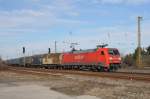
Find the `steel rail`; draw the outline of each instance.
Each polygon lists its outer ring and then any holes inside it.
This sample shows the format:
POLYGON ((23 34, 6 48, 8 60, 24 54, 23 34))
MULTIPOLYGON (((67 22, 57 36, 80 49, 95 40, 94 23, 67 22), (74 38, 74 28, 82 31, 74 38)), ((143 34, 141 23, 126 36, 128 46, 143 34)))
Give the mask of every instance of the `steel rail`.
POLYGON ((101 77, 105 78, 104 77, 108 78, 119 79, 133 80, 142 81, 146 81, 150 82, 150 73, 135 73, 131 72, 133 73, 129 72, 93 72, 85 71, 69 70, 64 70, 50 69, 34 68, 17 67, 9 67, 8 70, 9 70, 22 73, 33 74, 49 75, 61 75, 70 74, 75 75, 90 76, 97 77, 101 77))

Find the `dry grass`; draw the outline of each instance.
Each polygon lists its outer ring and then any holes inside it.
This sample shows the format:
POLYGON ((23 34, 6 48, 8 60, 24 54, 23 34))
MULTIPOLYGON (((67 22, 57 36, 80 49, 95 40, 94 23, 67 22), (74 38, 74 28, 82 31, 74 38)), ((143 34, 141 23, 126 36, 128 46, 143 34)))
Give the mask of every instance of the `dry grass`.
MULTIPOLYGON (((146 82, 129 81, 125 80, 119 80, 95 77, 89 77, 73 75, 51 76, 39 76, 27 74, 24 74, 16 73, 8 71, 3 71, 5 72, 0 72, 0 87, 7 88, 12 88, 13 86, 17 88, 14 90, 12 90, 13 92, 19 88, 18 86, 24 86, 29 85, 28 89, 29 88, 30 88, 30 85, 38 85, 37 87, 40 86, 48 87, 48 89, 53 91, 58 92, 65 95, 73 97, 85 95, 95 96, 100 98, 101 99, 150 99, 150 95, 149 97, 150 91, 150 84, 146 82)), ((40 89, 40 92, 44 92, 46 90, 40 89)), ((15 94, 18 95, 18 91, 17 90, 15 94)), ((17 99, 14 97, 12 97, 12 99, 17 99)), ((31 97, 33 94, 34 93, 31 93, 31 97)), ((27 90, 32 90, 32 88, 30 89, 27 90)), ((77 98, 72 98, 75 99, 79 99, 77 98)), ((88 98, 89 99, 94 99, 92 98, 88 98)), ((86 98, 82 98, 82 99, 86 99, 86 98)))

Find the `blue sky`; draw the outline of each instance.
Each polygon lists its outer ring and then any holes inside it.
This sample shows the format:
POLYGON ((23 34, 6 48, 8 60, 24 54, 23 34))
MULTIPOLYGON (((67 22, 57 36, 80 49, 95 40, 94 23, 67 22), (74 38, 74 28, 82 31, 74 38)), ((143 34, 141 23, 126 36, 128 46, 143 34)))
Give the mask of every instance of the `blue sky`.
POLYGON ((48 47, 51 47, 52 51, 54 51, 54 41, 57 41, 58 48, 57 48, 59 52, 66 51, 70 50, 68 43, 75 42, 79 43, 79 45, 75 47, 83 49, 94 48, 97 44, 108 43, 110 47, 115 47, 119 49, 122 54, 130 53, 133 52, 136 47, 137 43, 136 44, 137 38, 137 16, 143 16, 142 25, 142 47, 146 47, 146 46, 150 45, 150 32, 149 28, 150 24, 150 0, 0 0, 0 56, 4 58, 4 59, 18 57, 22 56, 22 46, 26 46, 26 55, 31 55, 41 53, 47 53, 48 47))

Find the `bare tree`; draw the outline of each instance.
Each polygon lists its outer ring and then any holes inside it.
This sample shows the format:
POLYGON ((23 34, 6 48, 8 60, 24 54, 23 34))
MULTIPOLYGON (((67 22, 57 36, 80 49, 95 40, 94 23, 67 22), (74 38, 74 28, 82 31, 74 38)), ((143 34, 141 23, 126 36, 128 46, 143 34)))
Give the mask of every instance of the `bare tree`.
POLYGON ((147 49, 147 54, 150 55, 150 46, 149 46, 145 49, 147 49))

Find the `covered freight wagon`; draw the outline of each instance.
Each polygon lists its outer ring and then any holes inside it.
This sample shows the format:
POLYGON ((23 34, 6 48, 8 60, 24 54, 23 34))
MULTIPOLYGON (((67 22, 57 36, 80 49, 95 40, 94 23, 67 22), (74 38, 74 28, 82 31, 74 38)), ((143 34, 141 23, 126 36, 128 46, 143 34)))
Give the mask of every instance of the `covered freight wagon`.
POLYGON ((43 56, 42 63, 44 65, 60 65, 62 60, 62 54, 60 53, 49 53, 51 54, 46 54, 43 56))
POLYGON ((45 54, 40 54, 42 55, 35 55, 31 57, 32 59, 32 61, 31 65, 34 66, 38 66, 42 65, 42 59, 44 55, 45 54))
POLYGON ((18 58, 14 58, 16 59, 11 59, 6 61, 7 64, 10 65, 19 65, 20 63, 20 59, 18 58))

